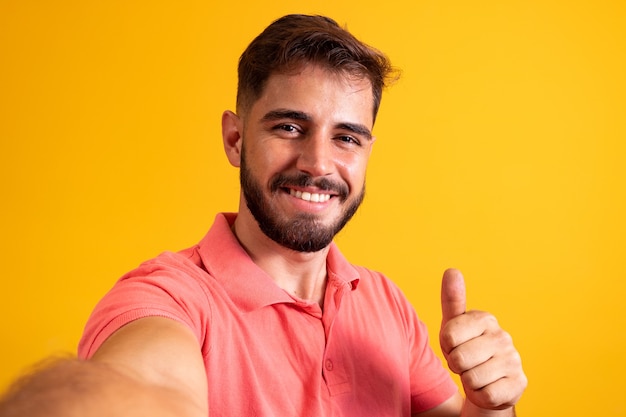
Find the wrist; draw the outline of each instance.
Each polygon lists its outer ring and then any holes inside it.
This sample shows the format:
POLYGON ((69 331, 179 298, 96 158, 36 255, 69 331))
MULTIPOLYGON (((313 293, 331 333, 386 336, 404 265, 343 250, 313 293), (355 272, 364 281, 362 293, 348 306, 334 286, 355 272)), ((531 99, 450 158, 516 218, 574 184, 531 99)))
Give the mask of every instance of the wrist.
POLYGON ((470 401, 465 399, 461 415, 461 417, 515 417, 516 415, 514 406, 505 409, 499 410, 484 409, 477 406, 470 401))

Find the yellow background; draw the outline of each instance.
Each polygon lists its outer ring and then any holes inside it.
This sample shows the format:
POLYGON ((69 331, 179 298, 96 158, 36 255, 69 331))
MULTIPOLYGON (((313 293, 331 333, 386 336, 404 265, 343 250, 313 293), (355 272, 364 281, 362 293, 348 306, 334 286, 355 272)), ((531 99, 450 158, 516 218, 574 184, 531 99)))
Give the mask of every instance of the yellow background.
POLYGON ((615 0, 448 1, 424 0, 402 2, 365 0, 273 1, 56 1, 0 0, 0 137, 1 219, 0 386, 4 386, 31 364, 48 355, 73 351, 93 305, 121 274, 161 251, 185 248, 202 238, 218 211, 236 210, 238 195, 237 171, 229 166, 222 152, 219 125, 221 111, 234 108, 237 58, 249 41, 276 17, 292 12, 329 14, 367 42, 385 51, 403 72, 403 78, 385 94, 375 132, 378 137, 368 172, 368 195, 361 211, 337 240, 350 260, 383 271, 402 287, 431 331, 437 348, 440 273, 448 266, 461 267, 467 278, 469 307, 493 311, 514 337, 531 383, 519 407, 519 416, 625 416, 626 326, 625 242, 626 2, 615 0))

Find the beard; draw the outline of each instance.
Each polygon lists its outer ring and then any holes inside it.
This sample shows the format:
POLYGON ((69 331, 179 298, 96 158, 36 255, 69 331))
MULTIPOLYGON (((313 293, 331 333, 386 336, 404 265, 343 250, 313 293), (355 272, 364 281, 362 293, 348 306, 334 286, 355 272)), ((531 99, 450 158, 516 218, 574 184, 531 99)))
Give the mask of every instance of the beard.
POLYGON ((364 198, 365 185, 353 201, 347 203, 349 191, 347 185, 324 178, 316 179, 307 174, 303 173, 293 175, 277 174, 270 181, 270 196, 266 197, 260 184, 254 177, 246 163, 245 153, 242 148, 240 171, 240 183, 248 208, 264 234, 279 245, 298 252, 316 252, 328 246, 336 235, 347 223, 357 211, 364 198), (287 218, 279 213, 271 204, 271 196, 283 191, 286 186, 308 187, 313 186, 325 191, 332 191, 337 194, 334 198, 339 198, 342 204, 347 204, 338 219, 330 225, 325 225, 322 218, 310 213, 301 213, 292 218, 287 218))

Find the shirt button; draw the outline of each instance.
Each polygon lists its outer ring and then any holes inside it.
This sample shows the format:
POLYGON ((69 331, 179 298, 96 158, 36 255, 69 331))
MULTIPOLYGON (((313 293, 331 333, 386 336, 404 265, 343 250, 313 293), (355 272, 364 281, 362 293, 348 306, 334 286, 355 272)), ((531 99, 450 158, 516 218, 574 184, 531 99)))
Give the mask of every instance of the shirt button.
POLYGON ((327 359, 325 363, 325 366, 328 371, 332 371, 334 367, 333 362, 329 359, 327 359))

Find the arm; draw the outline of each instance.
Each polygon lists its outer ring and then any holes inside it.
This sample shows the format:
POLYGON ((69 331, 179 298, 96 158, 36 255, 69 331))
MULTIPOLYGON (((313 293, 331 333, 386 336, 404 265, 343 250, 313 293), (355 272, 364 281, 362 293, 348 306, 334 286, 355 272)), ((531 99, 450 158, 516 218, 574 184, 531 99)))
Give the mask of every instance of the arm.
POLYGON ((205 367, 198 342, 190 329, 182 324, 170 319, 158 317, 147 317, 132 322, 119 329, 106 340, 90 360, 105 364, 140 383, 158 390, 169 390, 176 394, 181 407, 187 412, 179 415, 191 417, 208 415, 208 392, 205 367))
POLYGON ((446 401, 438 406, 428 411, 416 414, 413 416, 426 417, 459 417, 463 406, 463 399, 460 393, 458 391, 456 394, 446 401))
POLYGON ((163 319, 145 319, 130 324, 112 336, 94 360, 84 360, 73 358, 47 360, 14 382, 0 399, 0 417, 104 417, 114 415, 122 415, 126 417, 140 417, 148 415, 154 417, 204 417, 208 415, 206 403, 198 388, 194 389, 194 378, 200 379, 199 385, 206 387, 206 377, 197 372, 193 362, 197 359, 191 349, 195 338, 189 337, 185 327, 163 319), (156 346, 154 354, 163 353, 167 345, 179 343, 176 347, 182 360, 174 362, 165 354, 157 358, 145 353, 151 348, 135 350, 132 357, 123 354, 124 348, 139 341, 146 346, 156 346), (145 372, 144 365, 148 360, 154 360, 156 365, 149 372, 145 372), (160 340, 144 339, 158 329, 160 340), (190 377, 185 382, 179 379, 185 377, 190 377), (172 380, 164 380, 168 375, 172 380), (188 353, 190 361, 185 358, 188 353))
POLYGON ((113 415, 123 417, 207 417, 208 410, 206 374, 197 341, 191 331, 183 325, 169 319, 152 317, 137 320, 119 329, 104 343, 91 360, 82 360, 71 358, 48 361, 30 373, 15 381, 0 399, 0 417, 104 417, 113 415))
POLYGON ((147 387, 143 387, 124 375, 105 365, 70 357, 66 358, 48 359, 35 367, 31 372, 23 375, 10 386, 0 399, 0 417, 76 417, 80 416, 101 417, 108 415, 119 415, 133 417, 143 415, 148 405, 150 414, 160 417, 174 417, 178 413, 169 406, 167 397, 173 393, 166 390, 158 393, 147 387), (158 402, 149 400, 152 395, 158 398, 158 402))
POLYGON ((415 414, 414 417, 457 417, 461 416, 482 417, 514 417, 516 416, 514 407, 507 408, 506 410, 489 410, 481 409, 470 402, 471 401, 464 400, 460 393, 458 393, 440 405, 432 409, 422 413, 415 414))

